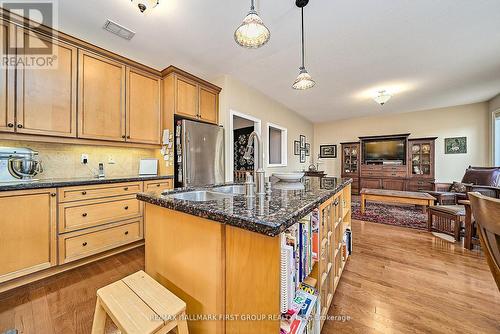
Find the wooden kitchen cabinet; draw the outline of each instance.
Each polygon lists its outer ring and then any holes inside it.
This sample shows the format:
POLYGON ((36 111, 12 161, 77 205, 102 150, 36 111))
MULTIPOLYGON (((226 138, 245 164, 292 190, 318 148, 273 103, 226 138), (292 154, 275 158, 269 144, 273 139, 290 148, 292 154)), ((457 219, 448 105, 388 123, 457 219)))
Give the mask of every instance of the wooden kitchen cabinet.
POLYGON ((220 88, 212 84, 181 70, 171 66, 164 71, 163 88, 164 117, 172 114, 181 116, 187 118, 198 120, 214 124, 218 124, 218 103, 220 88))
POLYGON ((76 47, 63 43, 51 38, 38 36, 27 30, 17 27, 17 39, 19 45, 28 45, 32 47, 43 47, 51 44, 57 57, 57 64, 52 68, 43 69, 25 68, 21 63, 16 67, 17 89, 17 102, 15 131, 19 133, 71 137, 76 137, 77 133, 76 126, 77 75, 77 51, 76 47), (19 40, 24 41, 20 44, 19 40))
POLYGON ((217 124, 218 120, 218 93, 215 91, 202 86, 199 86, 199 114, 201 119, 208 122, 212 123, 217 124))
POLYGON ((57 265, 56 248, 56 189, 41 189, 36 190, 0 192, 0 212, 5 213, 0 216, 0 283, 57 265), (8 212, 12 214, 4 214, 8 212))
POLYGON ((83 50, 79 50, 79 60, 78 81, 79 85, 78 118, 78 137, 82 138, 115 141, 125 141, 125 79, 126 75, 125 65, 121 63, 83 50))
MULTIPOLYGON (((14 127, 15 117, 14 113, 15 93, 15 71, 9 67, 1 66, 0 69, 0 131, 5 132, 14 132, 14 127)), ((1 44, 0 55, 2 59, 5 57, 8 46, 11 42, 9 33, 14 27, 6 22, 0 20, 0 38, 1 44)))
POLYGON ((159 195, 164 191, 173 189, 173 180, 157 180, 153 181, 144 181, 144 192, 152 192, 159 195))
POLYGON ((136 70, 132 68, 127 68, 127 95, 126 130, 126 140, 130 142, 152 144, 160 144, 161 138, 161 113, 160 98, 161 90, 160 79, 144 72, 136 70))
POLYGON ((176 114, 190 117, 194 118, 198 118, 199 113, 198 106, 198 84, 194 81, 180 77, 176 77, 176 97, 177 103, 175 112, 176 114))

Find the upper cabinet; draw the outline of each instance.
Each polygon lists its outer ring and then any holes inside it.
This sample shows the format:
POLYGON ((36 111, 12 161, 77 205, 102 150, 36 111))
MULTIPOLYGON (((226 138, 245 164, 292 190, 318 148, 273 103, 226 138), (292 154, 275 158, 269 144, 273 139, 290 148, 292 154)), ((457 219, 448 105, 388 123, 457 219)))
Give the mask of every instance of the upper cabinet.
POLYGON ((44 43, 52 46, 57 56, 57 63, 54 68, 46 69, 31 69, 19 64, 16 69, 17 79, 17 100, 16 129, 17 133, 50 135, 66 137, 76 137, 76 104, 77 70, 77 48, 50 38, 38 36, 24 29, 18 29, 18 48, 28 45, 32 47, 42 47, 44 43))
POLYGON ((79 55, 79 71, 78 136, 81 138, 117 141, 125 141, 126 137, 125 130, 125 65, 107 58, 102 57, 89 52, 80 50, 79 55))
POLYGON ((207 82, 197 78, 185 72, 174 67, 169 67, 167 73, 168 73, 164 81, 164 97, 165 109, 172 111, 176 115, 199 120, 215 124, 218 124, 218 103, 220 88, 207 82))
MULTIPOLYGON (((4 131, 13 132, 15 119, 14 110, 14 86, 15 84, 14 71, 8 67, 2 66, 0 69, 0 131, 4 131)), ((10 37, 9 32, 11 28, 9 24, 3 21, 0 21, 0 39, 1 44, 0 55, 3 60, 6 55, 6 51, 10 42, 10 37)))
POLYGON ((161 104, 160 106, 161 83, 160 79, 138 70, 127 68, 127 87, 126 140, 129 141, 139 143, 160 144, 161 126, 161 104))

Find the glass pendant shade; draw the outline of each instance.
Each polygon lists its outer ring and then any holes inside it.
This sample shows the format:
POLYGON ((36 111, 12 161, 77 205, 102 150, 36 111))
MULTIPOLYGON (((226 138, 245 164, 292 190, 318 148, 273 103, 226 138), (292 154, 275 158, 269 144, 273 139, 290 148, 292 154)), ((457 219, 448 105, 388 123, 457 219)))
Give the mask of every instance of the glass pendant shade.
POLYGON ((159 4, 159 0, 131 0, 132 4, 136 6, 140 11, 142 13, 148 13, 155 7, 159 4))
POLYGON ((380 91, 379 91, 377 96, 375 98, 374 96, 374 101, 378 103, 383 106, 386 103, 391 99, 392 95, 389 94, 384 90, 380 91))
POLYGON ((311 88, 315 85, 315 82, 304 67, 300 67, 300 72, 298 76, 294 82, 292 86, 293 89, 300 90, 305 90, 311 88))
POLYGON ((240 46, 248 48, 258 48, 262 46, 268 42, 270 38, 270 33, 269 29, 265 26, 262 20, 254 9, 252 8, 248 14, 244 19, 242 24, 237 28, 234 34, 234 39, 240 46))

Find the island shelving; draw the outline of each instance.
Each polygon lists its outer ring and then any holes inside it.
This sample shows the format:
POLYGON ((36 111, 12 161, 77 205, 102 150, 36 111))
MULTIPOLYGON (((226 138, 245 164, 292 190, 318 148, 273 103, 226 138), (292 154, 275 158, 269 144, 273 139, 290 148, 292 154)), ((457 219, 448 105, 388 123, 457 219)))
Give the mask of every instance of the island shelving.
MULTIPOLYGON (((351 198, 350 179, 316 178, 305 179, 302 190, 274 190, 270 196, 248 199, 241 195, 207 202, 196 203, 185 200, 173 199, 169 195, 178 191, 160 195, 145 193, 139 194, 138 198, 146 203, 144 216, 146 248, 146 272, 186 302, 190 333, 280 333, 283 314, 289 305, 283 303, 283 249, 287 244, 287 235, 301 224, 307 227, 306 239, 309 259, 304 268, 309 268, 294 281, 294 287, 307 290, 316 296, 309 331, 302 325, 301 333, 319 333, 326 314, 331 306, 338 283, 351 251, 351 198)), ((289 291, 296 296, 297 289, 289 291)))

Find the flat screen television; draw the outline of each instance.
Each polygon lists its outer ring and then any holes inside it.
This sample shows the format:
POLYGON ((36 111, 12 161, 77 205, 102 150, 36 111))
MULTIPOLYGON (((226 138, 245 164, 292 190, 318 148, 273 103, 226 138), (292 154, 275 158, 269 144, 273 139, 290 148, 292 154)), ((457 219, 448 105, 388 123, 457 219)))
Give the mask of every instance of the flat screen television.
POLYGON ((406 159, 405 155, 406 149, 406 139, 382 139, 384 140, 379 140, 363 141, 363 158, 365 163, 373 162, 394 161, 401 161, 402 163, 406 163, 406 159))

